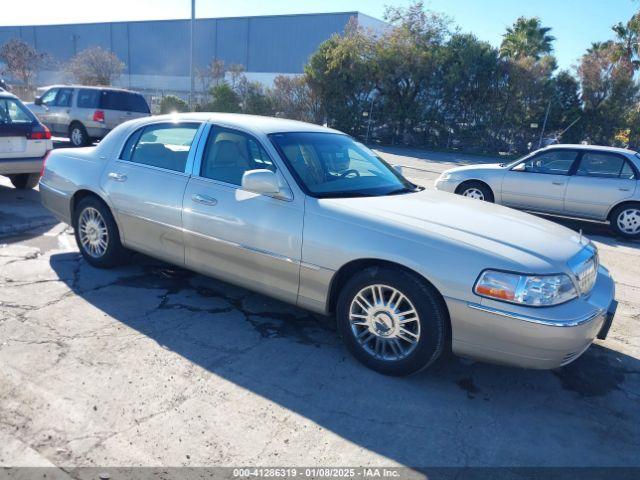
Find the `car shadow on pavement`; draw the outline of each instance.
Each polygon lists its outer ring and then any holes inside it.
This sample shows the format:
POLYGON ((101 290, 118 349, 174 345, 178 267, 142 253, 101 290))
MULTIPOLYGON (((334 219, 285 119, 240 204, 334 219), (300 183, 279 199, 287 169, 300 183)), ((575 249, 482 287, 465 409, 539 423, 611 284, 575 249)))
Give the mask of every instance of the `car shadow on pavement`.
MULTIPOLYGON (((19 235, 33 229, 55 225, 57 221, 54 216, 41 205, 39 192, 35 189, 23 190, 18 190, 10 186, 2 178, 2 184, 0 184, 0 243, 2 243, 1 238, 15 235, 19 235)), ((34 236, 38 234, 37 231, 34 236)))
MULTIPOLYGON (((135 254, 129 265, 109 271, 93 269, 76 252, 52 255, 49 265, 77 296, 102 312, 99 322, 120 322, 203 369, 214 379, 219 377, 303 417, 358 446, 407 466, 501 466, 505 465, 558 466, 640 465, 637 448, 640 443, 640 360, 595 344, 572 365, 553 371, 532 371, 452 359, 426 372, 406 378, 384 377, 358 364, 343 347, 334 325, 335 319, 320 317, 243 289, 135 254)), ((152 379, 158 366, 152 352, 139 351, 139 365, 152 379)), ((97 365, 102 357, 117 363, 122 348, 91 352, 97 365)), ((167 394, 165 390, 158 386, 158 395, 167 394)), ((291 431, 292 442, 299 435, 291 431)))

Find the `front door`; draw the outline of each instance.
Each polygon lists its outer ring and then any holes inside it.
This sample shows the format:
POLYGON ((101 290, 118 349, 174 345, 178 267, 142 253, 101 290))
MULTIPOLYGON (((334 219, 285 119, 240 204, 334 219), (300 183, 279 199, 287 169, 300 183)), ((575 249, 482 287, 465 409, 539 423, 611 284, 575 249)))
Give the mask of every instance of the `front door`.
POLYGON ((624 200, 633 196, 636 186, 636 179, 635 172, 628 161, 622 155, 606 152, 587 151, 583 153, 578 167, 574 175, 570 178, 565 199, 565 209, 567 214, 599 220, 605 220, 611 208, 624 200))
POLYGON ((51 125, 52 132, 59 135, 68 135, 68 129, 71 121, 70 114, 72 104, 74 89, 70 88, 60 88, 54 101, 49 105, 48 120, 51 125))
MULTIPOLYGON (((242 131, 212 126, 200 164, 195 170, 184 194, 183 221, 186 249, 186 265, 191 269, 226 280, 289 302, 295 302, 297 298, 301 252, 304 205, 303 198, 295 198, 290 193, 286 196, 267 196, 246 191, 241 188, 243 172, 256 169, 269 169, 278 173, 276 166, 258 139, 242 131)), ((284 179, 280 174, 281 182, 286 185, 284 179)))
POLYGON ((518 208, 551 213, 562 213, 564 209, 564 198, 569 178, 569 174, 579 152, 573 150, 563 150, 556 149, 540 153, 507 170, 503 179, 501 194, 503 204, 518 208))
POLYGON ((184 264, 184 248, 181 213, 183 195, 188 182, 187 165, 192 155, 192 145, 200 124, 196 123, 157 123, 141 128, 130 136, 118 158, 111 161, 104 173, 102 185, 113 205, 125 246, 180 265, 184 264))

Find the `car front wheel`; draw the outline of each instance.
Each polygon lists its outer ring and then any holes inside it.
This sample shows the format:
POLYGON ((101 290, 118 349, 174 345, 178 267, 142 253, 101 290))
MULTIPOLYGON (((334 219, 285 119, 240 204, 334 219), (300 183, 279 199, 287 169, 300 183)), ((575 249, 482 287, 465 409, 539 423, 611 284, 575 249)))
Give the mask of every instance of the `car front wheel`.
POLYGON ((122 261, 126 252, 120 241, 118 228, 108 207, 100 200, 95 197, 91 196, 81 200, 75 209, 74 226, 76 241, 81 253, 86 261, 97 268, 109 268, 119 265, 122 261))
POLYGON ((390 267, 370 267, 352 277, 343 289, 338 300, 337 311, 338 327, 350 352, 361 362, 370 368, 384 374, 398 376, 408 375, 426 368, 439 358, 445 347, 448 318, 444 302, 433 287, 417 275, 404 270, 390 267))
POLYGON ((640 204, 626 204, 615 208, 612 213, 610 219, 611 226, 615 233, 628 238, 640 238, 640 204))
POLYGON ((485 184, 481 182, 472 182, 474 181, 464 183, 457 189, 456 193, 465 197, 493 203, 494 201, 494 196, 492 191, 490 187, 485 184))

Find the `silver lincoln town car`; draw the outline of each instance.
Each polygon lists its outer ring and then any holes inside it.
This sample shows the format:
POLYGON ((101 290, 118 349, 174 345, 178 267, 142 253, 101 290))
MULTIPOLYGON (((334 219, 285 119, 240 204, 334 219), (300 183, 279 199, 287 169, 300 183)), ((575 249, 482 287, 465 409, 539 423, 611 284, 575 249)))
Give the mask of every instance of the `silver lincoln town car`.
POLYGON ((461 356, 531 368, 555 368, 573 361, 597 338, 605 339, 616 308, 613 278, 599 262, 596 247, 576 232, 542 219, 495 204, 419 188, 363 145, 339 131, 299 122, 252 116, 202 113, 151 117, 128 122, 115 128, 97 147, 53 151, 47 158, 40 186, 43 204, 63 221, 73 226, 81 253, 89 264, 107 269, 121 262, 127 249, 139 251, 183 267, 228 281, 319 313, 336 315, 338 327, 351 353, 367 366, 385 374, 406 375, 430 366, 448 349, 461 356))

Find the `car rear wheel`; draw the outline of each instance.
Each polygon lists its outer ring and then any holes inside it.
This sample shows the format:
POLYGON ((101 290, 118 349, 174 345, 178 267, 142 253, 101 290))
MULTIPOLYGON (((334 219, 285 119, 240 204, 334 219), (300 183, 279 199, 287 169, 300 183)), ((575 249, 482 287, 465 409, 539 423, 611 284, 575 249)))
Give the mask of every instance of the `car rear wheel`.
POLYGON ((38 185, 39 181, 39 174, 35 173, 30 174, 19 174, 10 176, 10 180, 15 188, 25 190, 34 188, 38 185))
POLYGON ((85 146, 89 144, 89 138, 85 128, 82 124, 75 123, 70 126, 69 131, 69 137, 71 144, 75 147, 81 147, 85 146))
POLYGON ((446 338, 447 313, 443 301, 434 288, 417 275, 398 268, 384 267, 370 267, 352 277, 342 290, 337 304, 337 316, 338 326, 348 349, 360 362, 376 371, 387 375, 402 376, 417 372, 429 366, 439 358, 444 349, 446 338))
POLYGON ((610 221, 611 227, 615 233, 628 238, 640 238, 640 204, 626 204, 615 208, 611 214, 610 221))
POLYGON ((472 181, 464 183, 457 189, 456 193, 463 196, 470 198, 493 203, 494 201, 494 196, 492 191, 489 186, 481 182, 472 181))
POLYGON ((91 196, 81 200, 75 209, 74 226, 76 241, 81 253, 86 261, 95 267, 104 268, 110 268, 121 264, 126 252, 121 243, 118 228, 108 207, 98 198, 91 196))

